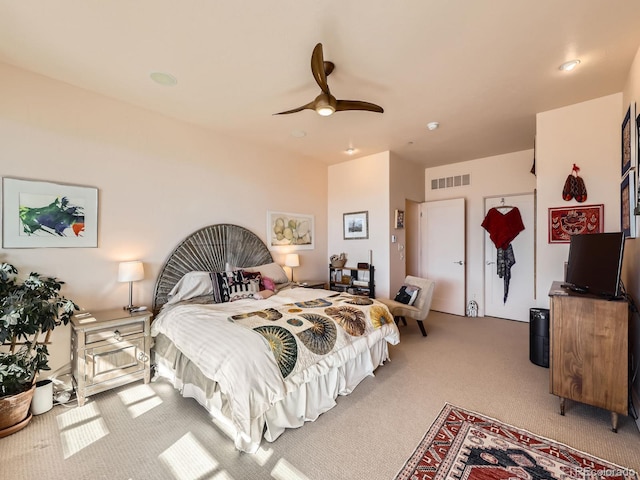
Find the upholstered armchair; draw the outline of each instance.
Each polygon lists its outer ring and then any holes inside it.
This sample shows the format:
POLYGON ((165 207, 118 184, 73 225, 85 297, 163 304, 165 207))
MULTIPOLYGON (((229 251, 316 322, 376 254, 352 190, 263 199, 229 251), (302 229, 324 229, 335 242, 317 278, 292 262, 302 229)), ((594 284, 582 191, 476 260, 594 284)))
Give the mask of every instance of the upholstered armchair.
POLYGON ((383 298, 377 298, 377 300, 387 305, 397 324, 401 321, 406 325, 406 317, 412 318, 416 320, 423 336, 427 335, 423 322, 429 314, 435 285, 435 281, 419 277, 409 275, 404 279, 404 284, 420 287, 419 291, 412 306, 395 300, 383 298))

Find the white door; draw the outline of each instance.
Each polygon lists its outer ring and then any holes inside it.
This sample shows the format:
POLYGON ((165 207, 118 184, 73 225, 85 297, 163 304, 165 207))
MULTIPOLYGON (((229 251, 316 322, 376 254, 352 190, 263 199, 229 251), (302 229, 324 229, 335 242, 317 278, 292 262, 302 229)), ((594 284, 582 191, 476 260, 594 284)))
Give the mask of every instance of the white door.
MULTIPOLYGON (((518 195, 507 195, 503 197, 485 198, 485 214, 493 207, 498 207, 502 205, 518 207, 525 229, 511 242, 516 263, 512 266, 508 294, 506 302, 504 300, 504 279, 498 276, 496 260, 497 250, 490 238, 489 233, 485 231, 485 315, 501 318, 529 322, 529 309, 535 306, 535 258, 534 254, 535 224, 534 193, 518 195)), ((507 212, 506 208, 499 211, 507 212)))
POLYGON ((435 285, 431 308, 436 311, 465 316, 465 292, 466 288, 465 255, 465 203, 464 198, 427 202, 421 203, 421 220, 420 224, 421 250, 421 276, 435 280, 435 285))

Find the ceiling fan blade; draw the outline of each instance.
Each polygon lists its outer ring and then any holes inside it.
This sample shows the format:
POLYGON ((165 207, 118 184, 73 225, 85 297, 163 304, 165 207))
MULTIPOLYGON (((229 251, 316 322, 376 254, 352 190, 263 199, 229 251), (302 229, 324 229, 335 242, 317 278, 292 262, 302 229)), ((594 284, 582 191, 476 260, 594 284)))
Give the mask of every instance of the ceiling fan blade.
POLYGON ((367 102, 362 101, 344 100, 337 100, 336 105, 336 111, 360 110, 376 112, 380 113, 384 113, 383 108, 375 104, 367 102))
POLYGON ((301 111, 305 109, 310 109, 315 110, 315 100, 305 105, 298 107, 294 109, 273 114, 274 115, 279 115, 295 113, 301 111))
POLYGON ((312 54, 311 63, 311 68, 314 78, 321 89, 325 94, 330 94, 325 71, 323 55, 323 51, 322 44, 318 43, 315 47, 312 54))

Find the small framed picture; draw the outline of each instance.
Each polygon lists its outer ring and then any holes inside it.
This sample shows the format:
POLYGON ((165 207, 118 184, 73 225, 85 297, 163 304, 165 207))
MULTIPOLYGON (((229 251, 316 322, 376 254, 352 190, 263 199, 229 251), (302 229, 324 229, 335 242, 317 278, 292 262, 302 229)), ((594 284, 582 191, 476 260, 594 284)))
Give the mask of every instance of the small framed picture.
POLYGON ((404 212, 405 211, 396 209, 395 212, 395 228, 398 229, 403 229, 404 227, 404 212))
POLYGON ((368 211, 363 211, 361 212, 343 213, 343 233, 344 239, 368 239, 368 211))
POLYGON ((621 161, 622 171, 621 175, 624 177, 632 166, 632 159, 631 150, 632 146, 631 142, 632 134, 630 118, 631 118, 631 109, 629 106, 623 121, 621 131, 621 161))
POLYGON ((3 248, 29 248, 74 247, 78 248, 97 247, 98 241, 98 189, 93 187, 5 177, 3 181, 3 204, 2 208, 3 220, 3 233, 2 244, 3 248))

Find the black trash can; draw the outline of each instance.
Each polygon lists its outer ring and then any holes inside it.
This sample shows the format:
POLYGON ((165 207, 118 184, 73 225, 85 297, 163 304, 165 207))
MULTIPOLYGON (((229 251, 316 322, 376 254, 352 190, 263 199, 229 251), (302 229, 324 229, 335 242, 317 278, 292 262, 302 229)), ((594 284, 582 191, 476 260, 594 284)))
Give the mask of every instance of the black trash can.
POLYGON ((539 308, 530 308, 530 361, 535 364, 544 367, 549 368, 549 340, 550 318, 550 313, 549 309, 539 308))

